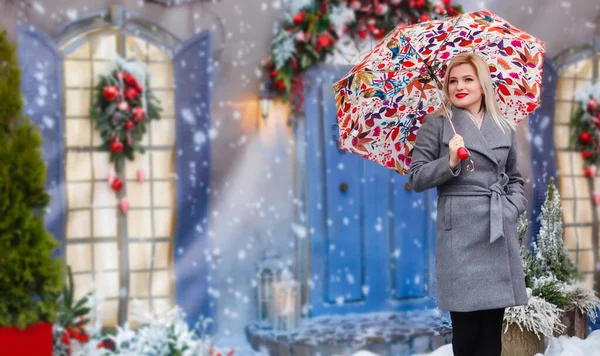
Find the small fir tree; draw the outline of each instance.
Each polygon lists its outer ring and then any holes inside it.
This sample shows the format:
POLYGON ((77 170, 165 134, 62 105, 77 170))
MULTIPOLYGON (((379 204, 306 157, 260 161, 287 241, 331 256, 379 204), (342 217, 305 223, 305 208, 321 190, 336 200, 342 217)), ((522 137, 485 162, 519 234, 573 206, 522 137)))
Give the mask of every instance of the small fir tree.
POLYGON ((0 326, 17 326, 22 328, 40 321, 55 321, 58 304, 57 299, 63 284, 61 262, 50 255, 59 245, 44 228, 44 213, 50 198, 45 191, 46 168, 41 155, 42 140, 37 128, 21 115, 20 70, 17 63, 15 46, 8 41, 6 31, 1 31, 0 36, 0 282, 0 326))
POLYGON ((554 183, 554 178, 551 178, 548 187, 546 199, 541 209, 541 225, 536 244, 534 244, 534 252, 537 265, 538 275, 543 276, 554 276, 558 280, 562 282, 569 283, 577 281, 581 277, 576 266, 571 260, 567 249, 564 245, 562 219, 562 210, 559 193, 554 183))

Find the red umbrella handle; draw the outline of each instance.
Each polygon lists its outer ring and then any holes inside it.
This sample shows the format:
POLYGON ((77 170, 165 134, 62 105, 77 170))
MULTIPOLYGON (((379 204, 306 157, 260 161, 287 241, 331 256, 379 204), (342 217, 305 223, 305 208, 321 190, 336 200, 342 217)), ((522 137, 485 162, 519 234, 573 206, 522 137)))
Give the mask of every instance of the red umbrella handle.
POLYGON ((462 160, 467 160, 465 159, 469 158, 469 154, 465 147, 460 147, 457 152, 458 153, 458 157, 462 160))

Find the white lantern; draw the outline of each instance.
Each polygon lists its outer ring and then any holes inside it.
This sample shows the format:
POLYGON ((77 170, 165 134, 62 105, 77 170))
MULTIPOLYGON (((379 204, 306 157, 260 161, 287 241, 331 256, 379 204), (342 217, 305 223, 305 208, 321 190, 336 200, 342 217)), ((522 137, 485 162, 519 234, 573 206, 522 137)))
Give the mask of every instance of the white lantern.
POLYGON ((272 312, 273 320, 272 324, 275 331, 288 334, 296 330, 299 324, 300 316, 300 283, 293 279, 293 274, 287 269, 281 270, 280 279, 273 283, 273 295, 272 312))
POLYGON ((273 310, 273 284, 278 277, 281 269, 281 262, 279 256, 272 251, 267 251, 260 264, 258 270, 259 283, 258 288, 258 316, 257 314, 259 327, 264 328, 272 328, 273 316, 272 314, 273 310))

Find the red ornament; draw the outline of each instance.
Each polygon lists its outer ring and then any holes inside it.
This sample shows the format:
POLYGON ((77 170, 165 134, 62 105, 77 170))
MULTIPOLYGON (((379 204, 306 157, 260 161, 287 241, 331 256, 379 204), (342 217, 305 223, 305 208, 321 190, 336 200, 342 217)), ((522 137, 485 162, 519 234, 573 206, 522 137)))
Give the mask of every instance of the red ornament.
POLYGON ((316 50, 318 51, 321 49, 329 47, 329 46, 332 42, 331 37, 328 35, 330 34, 324 33, 326 34, 322 34, 317 37, 317 43, 316 50))
POLYGON ((108 101, 113 101, 117 99, 118 97, 119 91, 117 87, 112 85, 107 85, 103 90, 103 94, 104 98, 108 101))
POLYGON ((426 3, 426 1, 424 0, 416 0, 415 5, 418 9, 421 9, 425 7, 426 3))
POLYGON ((293 23, 296 25, 300 25, 304 20, 306 16, 306 14, 305 12, 301 12, 297 14, 293 17, 293 23))
POLYGON ((357 32, 357 33, 361 39, 366 39, 368 35, 367 36, 367 32, 363 29, 359 29, 357 32))
POLYGON ((271 78, 275 78, 278 74, 278 71, 275 69, 270 72, 270 76, 271 78))
POLYGON ((135 123, 133 121, 129 120, 125 123, 125 129, 127 130, 131 130, 135 128, 135 123))
POLYGON ((139 93, 136 89, 132 88, 129 88, 125 90, 125 98, 129 100, 133 100, 138 97, 139 93))
POLYGON ((111 187, 114 191, 118 191, 117 192, 121 190, 123 186, 123 182, 118 178, 117 178, 112 182, 111 187))
POLYGON ((445 4, 443 5, 447 7, 450 6, 451 0, 442 0, 442 3, 445 4))
POLYGON ((595 112, 598 108, 598 103, 594 98, 590 98, 587 103, 587 107, 588 111, 593 112, 595 112))
POLYGON ((423 22, 429 21, 430 19, 429 15, 425 14, 422 14, 420 17, 420 21, 423 22))
POLYGON ((597 169, 595 165, 590 165, 589 167, 585 168, 584 173, 585 176, 589 178, 591 178, 595 177, 597 173, 597 169))
POLYGON ((136 122, 140 122, 144 120, 146 116, 146 114, 142 107, 136 107, 132 110, 132 114, 133 118, 136 122))
POLYGON ((297 61, 295 57, 292 57, 290 61, 291 66, 293 70, 296 70, 297 68, 297 61))
POLYGON ((447 9, 448 15, 453 16, 457 15, 457 12, 455 8, 453 7, 448 7, 447 9))
POLYGON ((591 139, 591 135, 586 131, 584 131, 580 134, 580 136, 579 138, 581 142, 585 144, 590 143, 591 139))
POLYGON ((285 83, 281 80, 279 80, 274 83, 276 87, 279 91, 284 91, 285 89, 285 83))
POLYGON ((592 155, 588 150, 583 150, 582 153, 582 157, 585 159, 589 159, 592 155))
POLYGON ((116 153, 121 153, 123 150, 123 146, 122 142, 118 141, 119 140, 115 140, 111 142, 110 146, 111 152, 116 153))
POLYGON ((124 80, 126 85, 130 87, 134 87, 138 84, 137 81, 133 75, 129 74, 124 78, 124 80))
POLYGON ((594 193, 593 195, 593 199, 594 203, 596 206, 600 205, 600 194, 598 193, 594 193))

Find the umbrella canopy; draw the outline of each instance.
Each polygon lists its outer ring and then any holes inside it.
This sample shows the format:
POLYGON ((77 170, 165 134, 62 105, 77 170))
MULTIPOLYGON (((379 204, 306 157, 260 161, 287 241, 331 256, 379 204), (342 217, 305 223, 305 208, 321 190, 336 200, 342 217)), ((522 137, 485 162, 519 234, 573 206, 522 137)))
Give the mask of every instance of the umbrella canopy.
POLYGON ((399 27, 392 31, 345 76, 334 85, 341 148, 354 153, 404 174, 408 172, 417 132, 425 115, 438 109, 442 104, 441 88, 448 61, 461 52, 474 53, 480 56, 488 63, 498 103, 504 115, 519 123, 539 106, 541 95, 542 70, 545 47, 543 42, 516 28, 489 11, 477 11, 446 19, 421 23, 407 27, 399 27))

